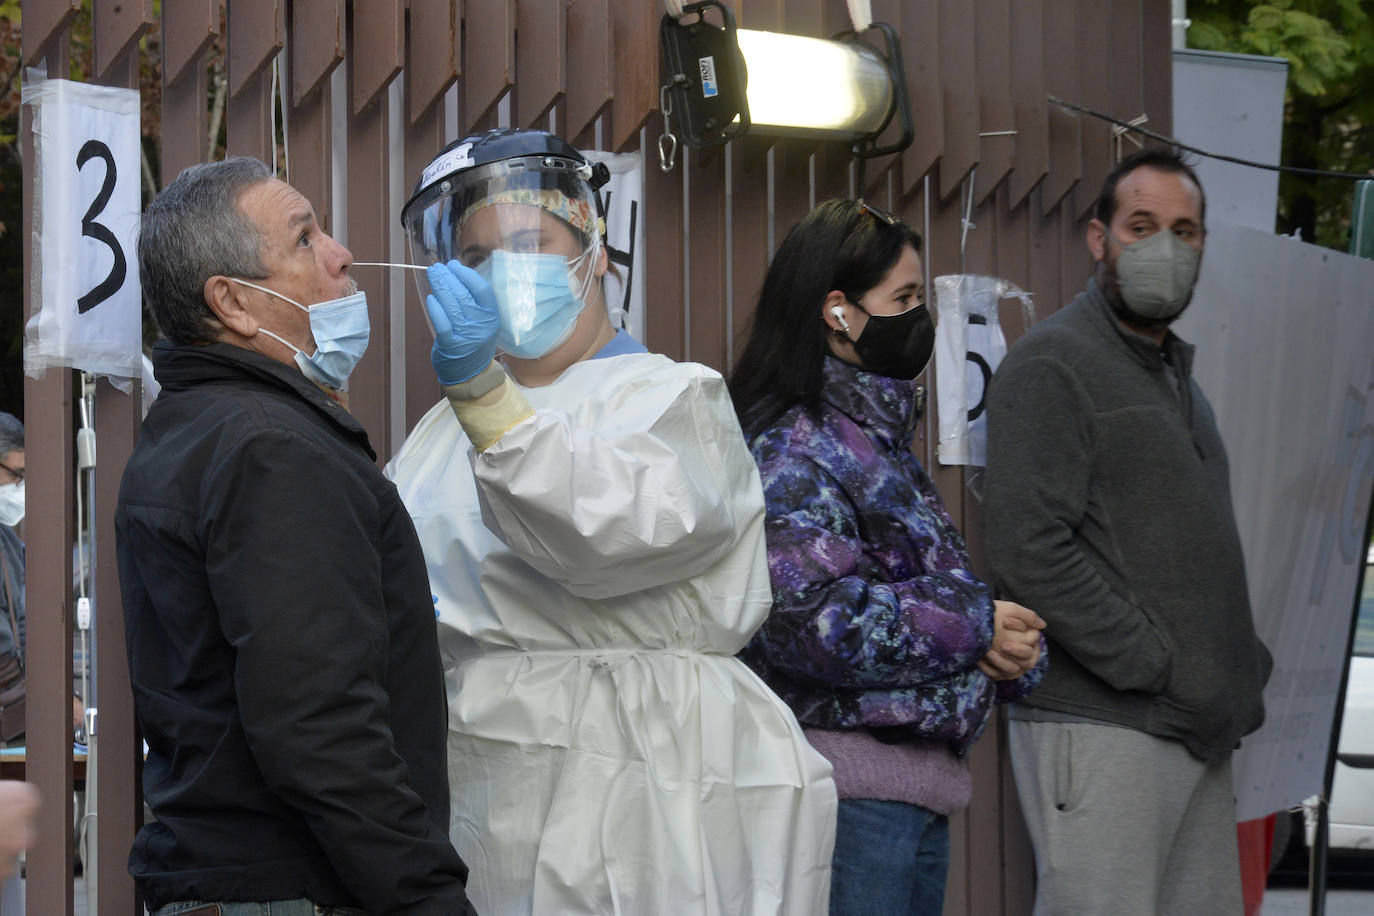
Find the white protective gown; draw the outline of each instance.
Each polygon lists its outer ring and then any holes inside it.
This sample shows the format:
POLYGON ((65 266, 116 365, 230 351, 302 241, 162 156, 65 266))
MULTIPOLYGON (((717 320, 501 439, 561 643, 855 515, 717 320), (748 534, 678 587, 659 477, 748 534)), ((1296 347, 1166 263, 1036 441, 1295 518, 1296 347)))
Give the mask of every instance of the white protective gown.
POLYGON ((828 763, 807 744, 790 710, 734 656, 768 614, 771 602, 760 482, 718 373, 648 353, 579 362, 548 387, 520 389, 536 411, 483 453, 474 452, 446 400, 424 416, 388 468, 415 520, 430 567, 449 691, 451 837, 471 871, 467 891, 481 914, 817 914, 826 912, 837 801, 828 763))

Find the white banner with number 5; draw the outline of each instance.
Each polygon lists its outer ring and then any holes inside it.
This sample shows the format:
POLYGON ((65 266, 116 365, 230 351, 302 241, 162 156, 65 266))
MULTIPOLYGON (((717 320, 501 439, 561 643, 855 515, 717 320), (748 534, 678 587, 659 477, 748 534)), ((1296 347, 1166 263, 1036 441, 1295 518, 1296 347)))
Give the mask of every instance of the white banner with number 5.
POLYGON ((25 329, 24 366, 27 374, 37 377, 48 367, 66 366, 117 377, 138 377, 141 364, 141 293, 135 249, 140 207, 140 99, 137 91, 55 79, 31 81, 23 87, 22 102, 33 106, 34 180, 31 310, 25 329))

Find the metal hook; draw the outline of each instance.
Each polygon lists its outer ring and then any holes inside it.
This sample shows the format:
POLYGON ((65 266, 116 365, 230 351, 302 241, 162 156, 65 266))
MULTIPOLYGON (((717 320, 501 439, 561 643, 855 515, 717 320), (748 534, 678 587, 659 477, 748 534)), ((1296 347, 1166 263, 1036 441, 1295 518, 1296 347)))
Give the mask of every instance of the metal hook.
POLYGON ((669 84, 663 84, 660 88, 660 107, 662 112, 664 124, 664 132, 660 136, 657 143, 661 172, 666 173, 671 172, 675 165, 678 142, 677 138, 672 132, 669 118, 672 111, 671 98, 668 94, 669 84))

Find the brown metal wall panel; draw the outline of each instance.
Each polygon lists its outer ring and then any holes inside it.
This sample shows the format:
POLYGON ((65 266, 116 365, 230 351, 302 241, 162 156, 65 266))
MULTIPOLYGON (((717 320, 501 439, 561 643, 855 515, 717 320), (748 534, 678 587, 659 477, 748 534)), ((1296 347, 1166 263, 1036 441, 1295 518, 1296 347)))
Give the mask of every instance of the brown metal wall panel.
POLYGON ((179 0, 174 3, 165 3, 162 7, 162 61, 164 86, 176 86, 194 63, 199 70, 202 56, 219 33, 219 0, 179 0))
POLYGON ((72 699, 72 642, 73 618, 71 601, 73 525, 73 372, 50 368, 41 381, 25 376, 27 491, 33 505, 43 507, 42 515, 31 513, 25 524, 27 651, 26 736, 27 753, 26 778, 42 794, 44 804, 38 838, 27 859, 27 912, 36 916, 72 913, 73 823, 72 699))
POLYGON ((645 228, 644 289, 646 306, 645 327, 640 332, 648 349, 676 359, 682 359, 684 348, 683 176, 686 168, 681 161, 673 171, 664 174, 651 157, 645 168, 645 228))
POLYGON ((943 913, 952 914, 971 914, 969 903, 969 886, 973 873, 968 854, 967 828, 968 810, 963 809, 950 816, 948 822, 949 861, 946 882, 943 913))
POLYGON ((1149 118, 1148 127, 1161 134, 1172 136, 1172 19, 1171 4, 1165 0, 1143 0, 1141 11, 1142 88, 1142 108, 1149 118))
POLYGON ((403 67, 404 41, 404 12, 401 0, 355 0, 350 9, 349 30, 350 54, 348 59, 351 111, 356 115, 373 103, 403 67), (363 37, 365 50, 360 54, 356 48, 359 36, 363 37))
POLYGON ((563 2, 537 3, 517 3, 516 42, 516 83, 512 124, 529 127, 546 125, 548 110, 564 97, 566 86, 567 7, 563 2))
POLYGON ((723 371, 727 362, 724 343, 727 336, 725 248, 725 156, 720 148, 706 151, 690 150, 684 160, 682 167, 690 170, 688 203, 691 229, 687 240, 690 246, 689 279, 690 298, 687 305, 690 331, 687 358, 723 371))
POLYGON ((256 90, 248 84, 270 63, 272 58, 284 45, 286 34, 286 4, 281 0, 234 0, 228 7, 229 90, 232 97, 247 91, 251 93, 256 90))
MULTIPOLYGON (((1042 14, 1044 85, 1047 94, 1066 100, 1076 101, 1081 98, 1079 71, 1080 52, 1077 46, 1078 34, 1075 3, 1057 0, 1042 14)), ((1055 207, 1079 179, 1082 172, 1082 127, 1078 116, 1058 106, 1045 102, 1048 127, 1048 172, 1043 185, 1045 206, 1055 207)))
POLYGON ((733 260, 730 278, 732 309, 733 352, 726 351, 727 369, 732 370, 747 337, 757 299, 770 258, 768 247, 768 202, 766 141, 747 137, 732 143, 730 161, 732 191, 729 201, 729 219, 732 233, 731 250, 733 260), (764 149, 745 150, 750 145, 764 149))
MULTIPOLYGON (((1038 186, 1031 194, 1027 205, 1030 209, 1028 216, 1029 242, 1027 284, 1025 288, 1034 296, 1037 320, 1041 320, 1064 304, 1061 294, 1061 270, 1062 214, 1073 209, 1072 191, 1060 207, 1041 212, 1042 189, 1038 186)), ((1009 346, 1024 332, 1019 323, 1012 322, 1003 326, 1009 346)))
POLYGON ((345 52, 345 13, 343 0, 317 0, 302 2, 292 4, 289 63, 291 68, 292 103, 296 105, 319 88, 343 59, 345 52))
POLYGON ((455 0, 410 0, 406 76, 406 103, 411 125, 425 113, 449 88, 459 76, 461 25, 455 0))
MULTIPOLYGON (((65 39, 64 33, 71 20, 82 7, 82 0, 24 0, 21 10, 22 32, 22 56, 26 66, 34 66, 39 63, 39 58, 47 54, 49 44, 58 37, 65 39)), ((59 53, 67 54, 65 47, 59 53)), ((50 73, 58 73, 54 68, 50 73)))
MULTIPOLYGON (((970 219, 971 224, 964 237, 965 250, 961 253, 956 250, 954 261, 941 269, 941 273, 997 274, 1000 265, 996 261, 998 224, 996 216, 996 206, 997 198, 995 194, 983 203, 974 207, 970 219)), ((964 198, 962 193, 952 201, 958 202, 964 198)), ((981 184, 981 173, 976 180, 981 184)), ((975 185, 975 197, 979 196, 975 185)))
MULTIPOLYGON (((56 700, 71 691, 70 593, 73 498, 70 481, 73 464, 72 423, 72 373, 50 369, 42 379, 24 378, 26 453, 30 467, 26 485, 35 504, 45 507, 44 523, 32 512, 24 527, 26 546, 25 588, 29 620, 26 643, 29 666, 27 686, 28 750, 25 779, 36 786, 46 802, 39 815, 37 839, 28 856, 26 868, 27 912, 72 913, 73 819, 71 755, 68 712, 56 700)), ((50 73, 65 73, 69 63, 67 35, 25 30, 25 62, 44 64, 50 73), (41 45, 43 57, 28 47, 29 40, 41 45)), ((22 226, 25 263, 32 265, 33 169, 22 170, 22 226)), ((21 143, 25 161, 34 162, 31 108, 21 108, 21 143)), ((22 280, 25 309, 31 300, 31 271, 25 269, 22 280)))
MULTIPOLYGON (((95 875, 98 909, 107 913, 138 912, 136 892, 125 856, 142 821, 142 799, 138 784, 141 771, 141 740, 136 726, 124 632, 122 603, 115 552, 114 517, 122 472, 135 443, 142 412, 142 382, 134 379, 132 391, 125 395, 103 379, 97 384, 95 419, 99 449, 95 486, 97 519, 94 596, 95 626, 95 685, 98 702, 97 734, 99 762, 95 775, 96 797, 100 803, 94 829, 99 850, 95 875)), ((94 880, 89 870, 85 880, 94 880)))
POLYGON ((646 3, 616 3, 611 10, 616 58, 613 79, 613 98, 610 136, 606 138, 610 149, 623 151, 637 148, 639 132, 658 105, 659 69, 658 23, 662 11, 659 5, 646 3))
MULTIPOLYGON (((902 159, 900 152, 870 159, 864 165, 866 187, 857 189, 858 196, 873 196, 885 188, 888 171, 899 167, 902 159)), ((900 30, 903 3, 899 0, 877 0, 871 4, 873 22, 887 23, 898 31, 899 48, 904 42, 900 30)), ((899 129, 899 119, 894 112, 892 123, 879 141, 884 144, 895 142, 899 129)), ((881 33, 870 31, 861 36, 876 47, 885 51, 886 45, 881 33)))
MULTIPOLYGON (((1142 58, 1142 0, 1110 0, 1111 14, 1108 44, 1111 52, 1111 108, 1109 112, 1120 119, 1129 121, 1144 113, 1142 58)), ((1136 149, 1135 144, 1125 139, 1122 146, 1123 153, 1136 149)))
POLYGON ((786 0, 782 5, 783 17, 782 30, 789 33, 821 38, 828 37, 825 27, 826 15, 826 0, 786 0))
POLYGON ((851 165, 855 162, 847 144, 831 141, 820 144, 815 152, 814 185, 814 197, 817 204, 830 198, 841 198, 848 199, 859 195, 850 192, 851 165))
POLYGON ((1093 270, 1094 264, 1086 245, 1086 229, 1089 219, 1077 214, 1087 208, 1078 200, 1079 196, 1077 189, 1074 194, 1075 207, 1060 206, 1057 214, 1059 255, 1060 259, 1058 295, 1049 308, 1056 309, 1065 305, 1082 290, 1093 270))
MULTIPOLYGON (((24 526, 26 546, 27 671, 27 744, 26 781, 35 784, 45 803, 39 814, 36 840, 26 859, 26 912, 35 916, 73 913, 73 769, 70 726, 72 655, 70 598, 74 533, 72 402, 72 372, 50 368, 42 379, 24 378, 27 474, 26 486, 32 505, 44 507, 42 514, 31 512, 24 526)), ((49 73, 64 74, 69 67, 69 39, 65 33, 25 29, 23 55, 26 62, 43 64, 49 73)), ((33 168, 22 170, 22 230, 25 264, 32 265, 33 168)), ((25 162, 34 162, 32 108, 23 105, 20 112, 20 140, 25 162)), ((25 269, 22 280, 25 309, 31 300, 31 271, 25 269)), ((42 9, 51 14, 53 3, 42 9)))
MULTIPOLYGON (((405 373, 404 429, 410 431, 422 415, 440 399, 441 392, 429 358, 433 340, 414 278, 407 276, 404 283, 405 335, 404 351, 405 373)), ((444 145, 444 114, 442 105, 431 105, 417 119, 412 111, 407 111, 404 123, 408 125, 404 136, 405 168, 402 184, 408 194, 425 167, 444 145)), ((374 288, 381 289, 388 280, 391 272, 372 268, 375 273, 367 275, 374 288)), ((393 260, 410 263, 409 249, 405 247, 393 253, 393 260)), ((402 202, 397 201, 393 207, 392 221, 398 219, 402 202)))
POLYGON ((472 126, 490 118, 496 105, 513 83, 515 68, 515 13, 513 0, 466 0, 464 17, 466 44, 463 66, 463 118, 472 126))
MULTIPOLYGON (((1030 224, 1027 206, 1011 206, 1008 185, 1003 185, 998 192, 995 216, 997 227, 995 260, 997 267, 996 275, 1027 290, 1031 290, 1029 283, 1028 252, 1030 224)), ((1015 306, 1015 318, 1011 317, 1010 308, 1005 300, 999 313, 1004 331, 1008 331, 1008 320, 1020 327, 1020 303, 1015 306)))
MULTIPOLYGON (((998 877, 1001 865, 1001 840, 1002 801, 1000 789, 999 745, 995 728, 987 728, 981 738, 971 749, 969 759, 972 781, 972 797, 966 820, 968 859, 971 865, 967 913, 982 916, 1002 913, 1002 887, 998 877)), ((961 529, 974 531, 981 539, 981 509, 976 500, 968 499, 961 529)))
POLYGON ((332 234, 335 230, 332 208, 332 152, 330 115, 332 92, 329 83, 325 82, 318 91, 302 102, 293 106, 289 120, 287 139, 290 145, 290 182, 313 206, 317 221, 326 232, 332 234))
MULTIPOLYGON (((99 758, 94 780, 99 812, 93 826, 97 849, 124 851, 131 845, 142 820, 142 801, 138 778, 141 771, 141 740, 136 726, 124 631, 123 610, 115 551, 114 519, 122 472, 135 443, 142 414, 142 381, 136 378, 128 395, 117 390, 104 378, 96 383, 94 421, 100 456, 95 469, 95 530, 93 534, 92 637, 94 695, 85 697, 86 706, 97 706, 99 712, 94 740, 99 758)), ((139 900, 124 855, 98 855, 93 872, 87 863, 86 881, 95 883, 98 908, 109 913, 134 912, 139 900)), ((136 44, 106 72, 108 84, 136 90, 139 86, 139 52, 136 44)))
POLYGON ((902 3, 899 32, 907 78, 906 82, 911 104, 915 135, 912 145, 902 153, 902 193, 911 193, 939 158, 942 149, 944 110, 941 69, 939 0, 907 0, 902 3))
POLYGON ((174 85, 164 85, 162 91, 162 117, 159 134, 161 152, 159 186, 164 187, 186 167, 208 160, 208 114, 206 104, 208 85, 206 69, 199 58, 195 65, 187 68, 185 77, 174 85))
MULTIPOLYGON (((980 131, 996 134, 978 137, 978 160, 974 202, 979 206, 992 195, 997 186, 1012 168, 1014 151, 1017 168, 1023 167, 1021 137, 1003 133, 1020 127, 1019 106, 1013 108, 1013 62, 1026 56, 1029 37, 1015 27, 1013 8, 1020 14, 1023 7, 1038 5, 1037 0, 978 0, 975 6, 976 78, 980 131)), ((1037 57, 1034 64, 1037 71, 1040 63, 1037 57)))
POLYGON ((576 74, 576 78, 569 80, 567 88, 567 134, 574 137, 588 131, 611 100, 613 92, 613 39, 609 0, 567 0, 566 27, 567 41, 566 66, 569 73, 576 74))
POLYGON ((772 151, 774 193, 773 208, 774 230, 774 250, 781 244, 787 233, 812 208, 812 171, 815 142, 784 138, 776 141, 772 151))
MULTIPOLYGON (((1111 34, 1114 4, 1093 0, 1078 0, 1078 52, 1081 99, 1068 99, 1098 111, 1109 112, 1112 107, 1111 81, 1113 72, 1121 65, 1113 57, 1107 36, 1111 34)), ((1082 178, 1074 198, 1078 208, 1074 215, 1080 215, 1090 208, 1103 181, 1113 165, 1110 125, 1098 119, 1074 114, 1079 117, 1082 134, 1082 178)))
POLYGON ((94 0, 92 25, 94 68, 97 80, 106 80, 112 78, 111 70, 117 64, 121 63, 126 53, 154 23, 152 0, 94 0))
POLYGON ((943 148, 941 156, 939 193, 942 200, 955 193, 971 168, 977 163, 980 122, 979 117, 976 60, 976 23, 973 6, 962 0, 940 0, 939 25, 939 50, 941 65, 941 89, 944 99, 943 148))
MULTIPOLYGON (((772 154, 774 177, 774 245, 780 244, 790 229, 811 209, 813 198, 817 203, 821 198, 815 195, 812 176, 816 170, 815 153, 821 145, 819 141, 787 138, 776 141, 772 154)), ((783 17, 780 29, 788 33, 825 38, 825 3, 821 0, 789 0, 784 4, 783 17)))
POLYGON ((1016 0, 1011 7, 1011 33, 1014 37, 1011 47, 1012 83, 1014 87, 1016 128, 1015 147, 1016 163, 1009 182, 1011 206, 1020 206, 1032 188, 1044 178, 1049 168, 1049 126, 1045 97, 1044 18, 1043 0, 1016 0))
POLYGON ((275 165, 271 160, 273 103, 270 71, 262 70, 246 83, 238 94, 231 94, 226 105, 226 155, 244 155, 258 157, 271 168, 275 165))
POLYGON ((1003 911, 1008 916, 1031 913, 1034 905, 1035 873, 1033 851, 1015 787, 1014 774, 1008 750, 1006 713, 998 713, 995 724, 999 747, 1001 806, 1003 821, 1001 844, 1003 859, 1001 871, 1003 911))
MULTIPOLYGON (((387 168, 389 159, 388 122, 389 102, 384 94, 378 103, 347 118, 348 163, 346 181, 348 247, 358 261, 392 261, 388 243, 391 221, 397 217, 388 198, 387 168)), ((368 307, 372 333, 371 343, 350 378, 350 412, 365 427, 380 463, 384 463, 399 444, 390 442, 390 339, 389 298, 385 293, 387 280, 380 277, 374 287, 380 295, 369 296, 368 307)), ((353 63, 359 58, 358 37, 371 33, 359 29, 355 18, 349 54, 350 98, 360 98, 356 85, 352 85, 353 63)))

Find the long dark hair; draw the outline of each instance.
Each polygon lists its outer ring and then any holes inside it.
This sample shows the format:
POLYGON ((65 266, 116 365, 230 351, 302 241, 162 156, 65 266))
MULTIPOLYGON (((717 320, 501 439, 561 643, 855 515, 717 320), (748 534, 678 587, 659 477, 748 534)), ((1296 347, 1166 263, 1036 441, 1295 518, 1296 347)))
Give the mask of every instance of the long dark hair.
POLYGON ((910 227, 856 201, 833 199, 821 203, 794 226, 779 247, 766 274, 753 317, 749 337, 728 383, 733 403, 746 436, 752 438, 796 404, 811 410, 819 404, 823 359, 828 352, 828 329, 819 310, 830 290, 840 290, 853 303, 882 281, 898 260, 906 244, 920 251, 920 237, 910 227))

